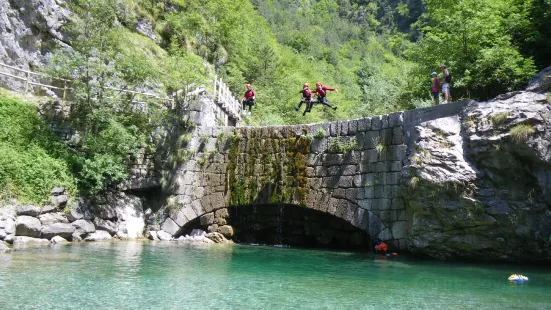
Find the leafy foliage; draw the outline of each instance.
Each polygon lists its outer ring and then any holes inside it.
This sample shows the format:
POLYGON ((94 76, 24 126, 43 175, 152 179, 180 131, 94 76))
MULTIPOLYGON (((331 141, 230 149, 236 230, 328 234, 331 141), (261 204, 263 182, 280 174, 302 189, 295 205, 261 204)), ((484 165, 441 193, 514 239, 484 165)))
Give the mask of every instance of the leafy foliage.
MULTIPOLYGON (((17 122, 9 125, 10 134, 0 134, 4 154, 1 187, 31 200, 38 200, 45 195, 23 187, 24 183, 48 188, 33 181, 42 178, 75 190, 75 182, 81 192, 93 195, 127 177, 129 155, 151 142, 152 131, 167 120, 167 108, 148 98, 121 92, 120 89, 148 91, 173 95, 178 90, 209 82, 216 72, 239 98, 247 82, 253 83, 257 93, 257 109, 247 121, 252 125, 305 123, 365 116, 431 105, 429 73, 445 62, 453 76, 452 95, 454 99, 467 98, 483 99, 522 87, 535 70, 549 64, 551 45, 551 4, 546 0, 403 0, 399 1, 321 0, 309 1, 275 0, 70 0, 68 4, 75 17, 69 27, 71 50, 61 49, 55 53, 49 73, 72 79, 73 120, 82 138, 82 144, 77 153, 70 154, 49 134, 42 131, 43 124, 31 123, 27 127, 17 122), (317 106, 305 117, 293 110, 300 98, 298 91, 303 83, 317 81, 340 90, 329 95, 328 100, 340 108, 336 111, 317 106), (137 26, 144 21, 152 25, 153 40, 137 32, 137 26), (21 165, 13 164, 9 170, 5 164, 32 161, 34 177, 21 165), (38 178, 45 164, 56 168, 38 178), (27 143, 32 135, 44 137, 27 143), (30 154, 43 159, 34 161, 30 154)), ((172 155, 181 158, 189 156, 183 152, 172 155)), ((179 121, 187 129, 186 120, 179 121)))
POLYGON ((45 122, 37 116, 37 108, 31 104, 0 94, 0 200, 15 198, 21 202, 40 203, 46 202, 49 197, 50 191, 54 186, 64 186, 70 194, 76 194, 76 182, 70 167, 70 155, 66 150, 64 146, 48 128, 45 122))
POLYGON ((430 72, 439 67, 440 64, 446 64, 454 79, 452 96, 456 99, 464 98, 487 99, 501 93, 521 88, 535 72, 534 59, 524 56, 515 44, 511 30, 518 26, 516 22, 531 18, 523 10, 523 2, 514 0, 459 0, 426 0, 425 5, 425 12, 416 24, 422 35, 420 42, 409 50, 408 55, 417 65, 410 87, 415 88, 415 95, 420 96, 426 89, 426 82, 430 72))

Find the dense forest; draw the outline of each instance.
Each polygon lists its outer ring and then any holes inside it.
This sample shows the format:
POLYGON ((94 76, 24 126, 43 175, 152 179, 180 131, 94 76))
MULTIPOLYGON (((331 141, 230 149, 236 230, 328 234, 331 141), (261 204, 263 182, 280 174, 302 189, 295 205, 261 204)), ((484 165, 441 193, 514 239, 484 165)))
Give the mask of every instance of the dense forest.
MULTIPOLYGON (((293 124, 360 117, 432 105, 430 91, 432 70, 439 72, 439 64, 446 64, 453 77, 451 91, 454 100, 469 98, 483 100, 504 92, 520 89, 537 70, 551 65, 551 2, 546 0, 204 0, 69 0, 64 4, 73 14, 72 22, 66 26, 71 48, 60 48, 54 52, 48 74, 73 79, 75 111, 72 120, 82 136, 81 152, 66 152, 41 140, 34 144, 29 137, 36 134, 22 127, 26 140, 16 141, 2 137, 1 149, 10 149, 13 158, 0 163, 0 175, 6 182, 0 184, 0 199, 16 196, 24 200, 39 201, 48 195, 28 188, 43 173, 47 175, 50 163, 56 161, 56 176, 48 178, 83 194, 93 195, 127 177, 126 155, 150 143, 152 131, 168 117, 152 103, 145 114, 138 111, 123 98, 109 93, 107 86, 170 93, 190 85, 209 84, 215 74, 223 78, 238 98, 244 93, 246 83, 252 83, 257 93, 257 106, 244 120, 247 125, 293 124), (328 94, 329 102, 338 107, 336 111, 318 106, 305 116, 295 110, 303 83, 313 84, 318 81, 339 91, 328 94), (44 161, 37 160, 32 172, 8 164, 16 158, 25 158, 24 152, 44 154, 44 161)), ((19 118, 31 117, 29 108, 9 98, 0 98, 7 105, 1 116, 3 122, 19 124, 19 118)))
POLYGON ((71 0, 71 8, 81 19, 72 26, 74 53, 57 58, 57 74, 73 75, 82 57, 94 57, 99 76, 107 69, 109 75, 102 75, 105 84, 117 84, 131 88, 151 88, 161 86, 169 91, 190 83, 207 81, 216 73, 228 82, 237 97, 244 93, 244 83, 252 83, 257 93, 257 108, 247 122, 253 125, 303 123, 371 115, 429 105, 430 72, 438 70, 440 64, 446 64, 453 76, 452 93, 455 100, 466 98, 484 99, 522 87, 537 70, 549 65, 551 4, 546 0, 406 0, 281 0, 238 0, 234 1, 176 0, 71 0), (316 107, 313 112, 304 117, 293 109, 300 99, 299 92, 304 82, 313 84, 317 81, 340 90, 330 94, 328 99, 340 108, 335 112, 316 107), (152 24, 154 40, 139 34, 135 28, 144 21, 152 24), (96 45, 102 45, 100 58, 90 54, 97 53, 96 45), (88 31, 86 27, 100 31, 88 31))

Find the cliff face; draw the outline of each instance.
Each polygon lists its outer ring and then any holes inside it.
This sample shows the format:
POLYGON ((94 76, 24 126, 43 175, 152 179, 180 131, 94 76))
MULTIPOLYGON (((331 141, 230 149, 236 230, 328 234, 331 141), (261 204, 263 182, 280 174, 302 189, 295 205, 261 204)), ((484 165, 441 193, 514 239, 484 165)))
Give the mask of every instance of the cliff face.
POLYGON ((411 251, 443 259, 460 259, 522 261, 551 261, 551 105, 548 97, 550 68, 534 78, 526 91, 506 94, 487 102, 469 102, 460 115, 423 123, 416 127, 418 137, 403 173, 405 184, 404 189, 410 226, 410 235, 408 247, 411 251))
POLYGON ((66 34, 63 33, 62 26, 67 22, 69 14, 67 10, 62 7, 64 1, 60 0, 9 0, 0 2, 0 61, 8 64, 27 69, 31 69, 42 66, 46 62, 49 53, 54 46, 61 44, 66 40, 66 34))

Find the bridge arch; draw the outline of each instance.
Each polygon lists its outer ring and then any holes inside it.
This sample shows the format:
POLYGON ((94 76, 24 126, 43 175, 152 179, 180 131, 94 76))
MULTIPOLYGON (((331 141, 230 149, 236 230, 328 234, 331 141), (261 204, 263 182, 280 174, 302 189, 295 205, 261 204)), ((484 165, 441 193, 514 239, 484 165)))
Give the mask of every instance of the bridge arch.
POLYGON ((291 204, 268 204, 260 205, 254 204, 221 208, 205 214, 190 221, 183 225, 174 236, 177 237, 188 234, 194 229, 198 228, 207 231, 216 231, 227 234, 229 228, 232 240, 238 243, 299 246, 304 247, 318 247, 340 249, 370 249, 371 238, 366 230, 352 224, 346 220, 325 212, 291 204))
POLYGON ((401 192, 400 179, 407 150, 402 112, 377 117, 310 125, 259 127, 198 127, 187 147, 195 153, 193 157, 175 168, 168 179, 165 190, 169 195, 166 206, 168 216, 161 224, 161 229, 175 235, 188 223, 217 210, 239 206, 293 205, 327 214, 344 221, 373 237, 378 237, 400 248, 406 248, 405 238, 407 230, 406 213, 401 192))

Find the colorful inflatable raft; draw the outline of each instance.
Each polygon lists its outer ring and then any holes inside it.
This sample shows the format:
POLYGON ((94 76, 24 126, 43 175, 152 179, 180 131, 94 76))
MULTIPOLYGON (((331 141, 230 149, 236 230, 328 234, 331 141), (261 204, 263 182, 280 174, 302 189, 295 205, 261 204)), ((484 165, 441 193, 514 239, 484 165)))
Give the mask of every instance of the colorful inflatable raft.
POLYGON ((509 281, 516 282, 525 282, 529 280, 529 278, 525 276, 517 274, 512 274, 508 279, 509 281))

